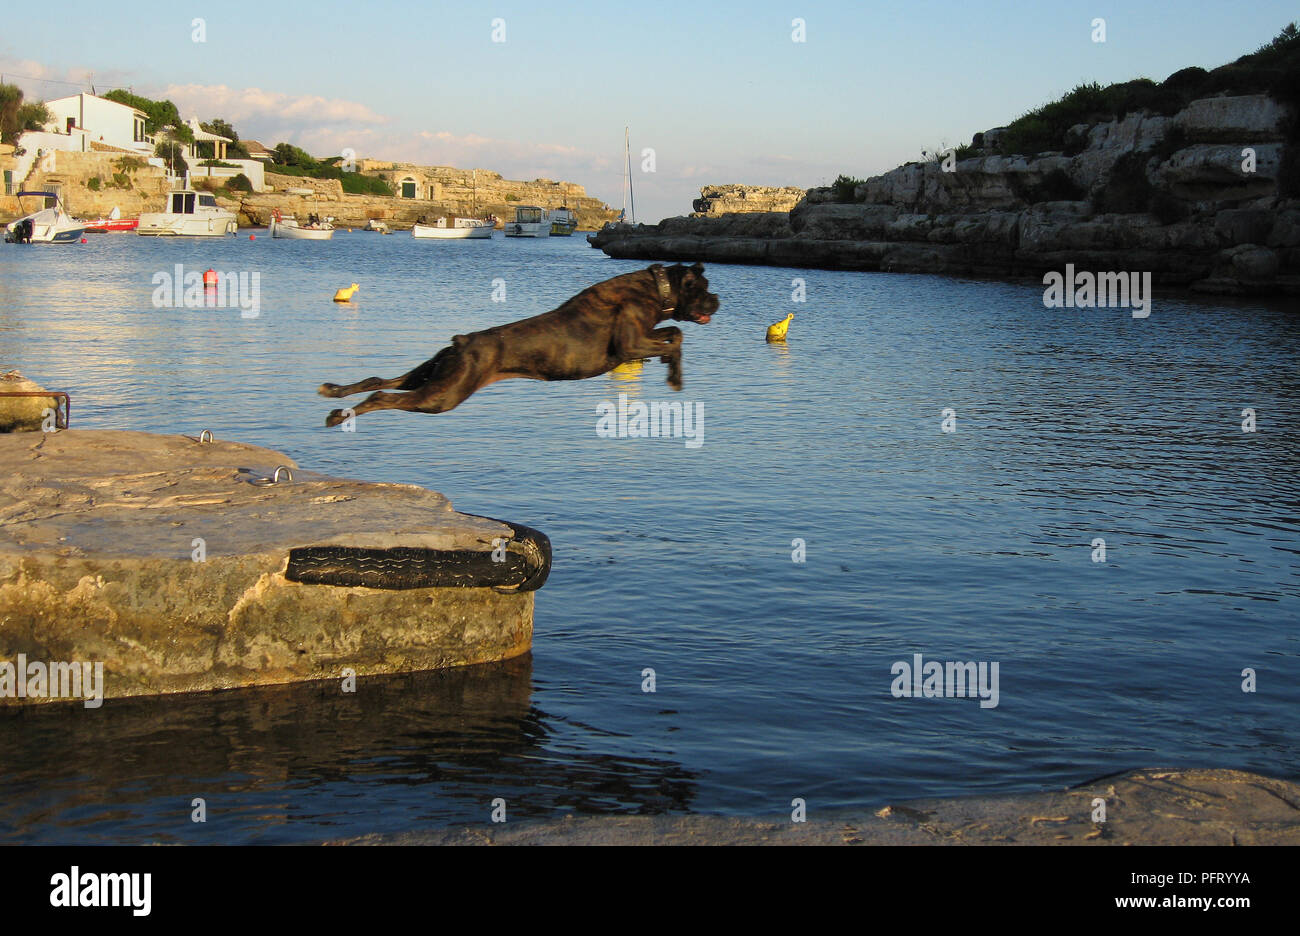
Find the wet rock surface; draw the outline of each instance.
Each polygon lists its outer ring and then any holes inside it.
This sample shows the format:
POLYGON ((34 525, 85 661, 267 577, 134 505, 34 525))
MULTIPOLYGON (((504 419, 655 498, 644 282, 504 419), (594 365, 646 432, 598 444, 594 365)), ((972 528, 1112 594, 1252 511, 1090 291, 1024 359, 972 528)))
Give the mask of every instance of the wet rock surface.
POLYGON ((517 552, 518 529, 499 521, 458 513, 443 495, 414 486, 347 480, 302 470, 282 452, 234 442, 105 430, 0 435, 0 660, 103 661, 106 697, 201 690, 339 677, 345 667, 366 674, 405 672, 501 660, 527 652, 531 644, 533 597, 528 593, 505 593, 489 587, 411 587, 408 579, 384 588, 304 583, 285 577, 291 552, 308 547, 348 547, 382 559, 405 552, 486 559, 497 545, 517 552), (267 484, 281 465, 294 477, 267 484))
POLYGON ((807 822, 793 823, 788 817, 638 816, 568 818, 552 822, 522 822, 350 839, 337 844, 612 845, 616 844, 711 845, 1300 845, 1300 785, 1241 771, 1209 769, 1143 769, 1109 777, 1057 792, 1003 796, 916 800, 887 805, 872 813, 844 812, 820 816, 810 803, 807 822), (1097 798, 1105 801, 1105 822, 1093 822, 1097 798))

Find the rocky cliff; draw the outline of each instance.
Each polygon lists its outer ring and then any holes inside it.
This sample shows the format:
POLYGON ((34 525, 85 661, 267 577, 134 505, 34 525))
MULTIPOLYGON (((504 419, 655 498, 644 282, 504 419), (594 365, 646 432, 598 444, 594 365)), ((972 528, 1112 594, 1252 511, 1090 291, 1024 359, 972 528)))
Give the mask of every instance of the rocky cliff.
POLYGON ((811 189, 792 211, 666 219, 658 225, 609 225, 589 240, 612 257, 646 259, 698 260, 790 266, 1002 276, 1037 276, 1065 265, 1108 271, 1151 271, 1154 283, 1230 293, 1300 293, 1300 198, 1294 197, 1294 158, 1285 151, 1297 117, 1274 98, 1260 94, 1215 97, 1192 101, 1170 116, 1141 111, 1116 119, 1071 127, 1068 148, 1031 157, 996 155, 1000 129, 977 135, 964 157, 909 164, 863 182, 852 189, 811 189))
POLYGON ((773 187, 730 184, 705 186, 701 188, 701 196, 693 202, 694 216, 713 217, 735 213, 768 212, 787 212, 794 208, 805 194, 805 190, 797 187, 773 187))

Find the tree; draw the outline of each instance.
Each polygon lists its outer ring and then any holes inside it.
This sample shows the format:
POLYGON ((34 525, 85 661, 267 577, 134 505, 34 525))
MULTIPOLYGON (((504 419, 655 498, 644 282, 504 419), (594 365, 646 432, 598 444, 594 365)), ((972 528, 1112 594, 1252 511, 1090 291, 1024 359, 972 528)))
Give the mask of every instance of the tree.
POLYGON ((273 162, 280 165, 296 166, 305 169, 312 169, 318 166, 319 162, 303 150, 291 144, 282 142, 276 145, 272 152, 273 162))
POLYGON ((154 155, 165 159, 171 172, 178 175, 188 171, 188 164, 184 158, 184 154, 186 150, 185 141, 175 132, 177 128, 171 127, 166 130, 156 144, 154 155))
POLYGON ((155 101, 132 93, 122 89, 115 89, 103 95, 104 98, 133 108, 146 114, 146 133, 154 134, 169 126, 178 127, 185 127, 185 133, 189 135, 189 130, 182 121, 175 105, 169 100, 155 101))
POLYGON ((42 102, 24 102, 24 93, 18 86, 7 84, 0 84, 0 143, 17 144, 18 138, 24 132, 41 130, 51 119, 51 114, 42 102))
POLYGON ((231 124, 220 118, 205 122, 200 122, 200 126, 204 131, 228 138, 231 142, 226 146, 226 153, 229 158, 240 158, 245 159, 250 158, 247 148, 241 142, 238 134, 231 124))

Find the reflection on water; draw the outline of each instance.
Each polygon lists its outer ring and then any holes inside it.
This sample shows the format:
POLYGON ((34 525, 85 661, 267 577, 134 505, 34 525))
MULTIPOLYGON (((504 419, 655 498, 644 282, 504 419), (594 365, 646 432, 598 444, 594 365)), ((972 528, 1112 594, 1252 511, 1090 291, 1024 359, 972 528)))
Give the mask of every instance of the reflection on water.
POLYGON ((722 308, 709 325, 682 324, 685 392, 674 395, 658 358, 588 382, 497 382, 448 414, 368 413, 350 434, 326 429, 318 384, 405 373, 460 334, 547 311, 593 283, 646 264, 610 260, 576 240, 450 242, 435 250, 408 237, 339 232, 332 241, 179 242, 107 235, 71 250, 0 248, 0 364, 72 395, 73 426, 199 433, 282 449, 309 470, 436 488, 466 512, 510 518, 548 533, 555 566, 537 601, 531 681, 506 668, 369 687, 347 700, 322 687, 107 704, 92 718, 78 712, 0 713, 0 827, 8 838, 302 840, 482 820, 491 797, 507 798, 511 816, 642 809, 785 816, 795 795, 817 808, 872 806, 886 799, 1043 789, 1138 766, 1191 765, 1300 776, 1300 470, 1300 320, 1286 303, 1157 296, 1149 320, 1133 320, 1126 310, 1044 310, 1040 284, 708 265, 722 308), (920 652, 929 660, 1000 662, 1000 706, 890 696, 891 664, 920 652), (595 407, 626 389, 639 399, 698 402, 706 416, 705 443, 597 436, 595 407), (261 273, 261 315, 244 320, 237 309, 155 309, 151 276, 175 267, 261 273), (766 343, 765 328, 790 312, 790 278, 806 277, 809 291, 785 343, 766 343), (207 793, 214 817, 200 829, 187 824, 190 798, 207 793), (335 289, 359 282, 352 304, 333 303, 335 289), (1242 669, 1257 670, 1259 692, 1241 692, 1242 669), (1242 408, 1257 411, 1258 432, 1241 432, 1242 408), (493 279, 507 281, 509 302, 493 302, 493 279), (657 671, 657 692, 641 691, 644 669, 657 671), (1092 562, 1095 538, 1106 539, 1106 562, 1092 562), (955 433, 940 431, 943 410, 955 411, 955 433), (806 562, 791 562, 794 540, 806 542, 806 562))
MULTIPOLYGON (((0 745, 6 766, 0 784, 0 842, 95 842, 145 837, 162 842, 298 841, 410 828, 424 822, 486 822, 494 798, 506 799, 509 818, 552 817, 569 810, 585 813, 682 811, 691 805, 694 775, 673 762, 650 757, 614 757, 580 751, 561 760, 548 756, 553 720, 532 703, 532 661, 526 657, 501 664, 360 680, 356 693, 344 693, 335 682, 186 696, 167 700, 114 700, 89 719, 79 705, 0 710, 0 745), (422 805, 412 813, 386 813, 385 802, 403 799, 399 791, 417 788, 422 805), (194 797, 206 800, 206 823, 191 821, 194 797), (58 762, 46 756, 51 749, 76 754, 58 762), (368 819, 359 823, 354 803, 364 800, 368 819)), ((578 733, 595 731, 576 724, 578 733)))

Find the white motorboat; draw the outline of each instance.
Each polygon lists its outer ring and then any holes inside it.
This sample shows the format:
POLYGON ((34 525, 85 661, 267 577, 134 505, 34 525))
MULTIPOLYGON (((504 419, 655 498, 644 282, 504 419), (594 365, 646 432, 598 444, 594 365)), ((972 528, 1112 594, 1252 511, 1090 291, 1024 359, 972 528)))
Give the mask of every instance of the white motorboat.
POLYGON ((495 230, 495 219, 485 219, 451 216, 443 216, 428 224, 416 223, 412 229, 412 236, 418 238, 451 239, 475 239, 490 238, 495 230))
POLYGON ((238 225, 235 213, 219 207, 213 195, 186 189, 169 193, 166 211, 142 213, 136 230, 137 234, 144 236, 224 236, 236 233, 238 225))
POLYGON ((302 224, 292 217, 282 218, 278 210, 273 212, 268 228, 272 238, 315 240, 328 240, 332 238, 334 231, 331 217, 320 220, 311 219, 307 224, 302 224))
POLYGON ((503 232, 506 237, 549 237, 551 233, 551 222, 546 210, 537 206, 517 206, 514 221, 506 222, 503 232))
POLYGON ((19 191, 18 195, 20 207, 24 197, 45 198, 45 206, 12 222, 5 227, 4 241, 12 243, 78 243, 85 232, 86 223, 70 216, 56 193, 43 191, 19 191))

